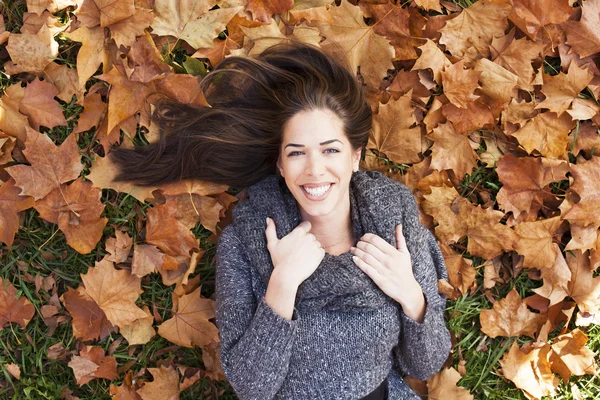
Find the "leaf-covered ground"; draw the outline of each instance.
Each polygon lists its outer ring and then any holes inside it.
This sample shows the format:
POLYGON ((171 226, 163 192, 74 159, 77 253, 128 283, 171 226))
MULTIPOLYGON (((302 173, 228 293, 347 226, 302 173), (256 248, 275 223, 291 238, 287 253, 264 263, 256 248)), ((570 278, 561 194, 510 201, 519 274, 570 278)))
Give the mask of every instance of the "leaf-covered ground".
POLYGON ((106 157, 115 146, 143 146, 159 139, 147 113, 157 97, 166 96, 197 106, 207 105, 198 83, 218 62, 229 56, 254 56, 269 46, 291 38, 316 45, 335 57, 340 47, 363 83, 374 113, 373 132, 362 168, 379 170, 410 187, 418 200, 422 222, 437 235, 450 275, 438 288, 448 296, 447 321, 455 342, 444 369, 426 382, 406 378, 416 391, 433 399, 594 399, 600 397, 596 355, 600 349, 600 277, 600 213, 599 103, 600 89, 600 0, 436 0, 339 2, 139 0, 7 0, 0 5, 0 253, 0 398, 236 399, 220 368, 218 334, 214 321, 214 252, 220 230, 229 222, 239 189, 194 180, 150 188, 112 182, 115 170, 106 157))

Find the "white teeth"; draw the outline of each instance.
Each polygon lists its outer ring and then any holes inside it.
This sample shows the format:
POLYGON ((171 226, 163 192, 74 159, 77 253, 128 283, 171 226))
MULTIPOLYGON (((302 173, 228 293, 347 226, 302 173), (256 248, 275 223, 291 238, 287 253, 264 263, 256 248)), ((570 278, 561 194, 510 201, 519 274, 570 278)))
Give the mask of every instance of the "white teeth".
POLYGON ((304 186, 303 187, 304 190, 312 196, 316 197, 320 197, 321 196, 328 191, 331 186, 331 184, 329 184, 329 185, 316 188, 308 188, 304 186))

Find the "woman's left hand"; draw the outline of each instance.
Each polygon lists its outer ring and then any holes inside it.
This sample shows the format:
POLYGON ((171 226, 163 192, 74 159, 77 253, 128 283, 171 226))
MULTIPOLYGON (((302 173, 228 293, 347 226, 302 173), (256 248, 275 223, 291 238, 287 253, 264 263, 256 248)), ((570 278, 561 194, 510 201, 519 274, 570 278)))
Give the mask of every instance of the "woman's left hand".
POLYGON ((353 259, 356 265, 371 278, 374 282, 384 293, 404 306, 412 303, 422 295, 422 290, 413 274, 410 254, 407 248, 405 239, 402 233, 402 225, 397 225, 396 230, 396 248, 380 237, 372 233, 365 234, 359 241, 356 248, 352 246, 351 251, 354 255, 353 259))

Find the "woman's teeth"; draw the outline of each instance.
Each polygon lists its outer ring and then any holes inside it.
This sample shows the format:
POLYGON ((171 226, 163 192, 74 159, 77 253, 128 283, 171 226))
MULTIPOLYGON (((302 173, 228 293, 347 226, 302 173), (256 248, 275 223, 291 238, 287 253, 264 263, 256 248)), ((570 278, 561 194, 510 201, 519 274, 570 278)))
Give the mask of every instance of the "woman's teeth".
POLYGON ((316 188, 308 188, 304 186, 301 187, 309 194, 314 197, 319 197, 326 193, 330 188, 331 184, 327 185, 316 188))

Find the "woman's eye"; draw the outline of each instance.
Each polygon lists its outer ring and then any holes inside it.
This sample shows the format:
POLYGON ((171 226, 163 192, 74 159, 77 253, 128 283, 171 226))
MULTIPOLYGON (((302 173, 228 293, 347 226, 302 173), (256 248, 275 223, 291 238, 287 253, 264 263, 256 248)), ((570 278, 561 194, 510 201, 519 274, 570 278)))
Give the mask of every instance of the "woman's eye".
MULTIPOLYGON (((335 148, 329 148, 324 151, 325 152, 333 153, 337 153, 341 152, 337 149, 335 148)), ((288 156, 294 156, 299 155, 304 153, 297 151, 293 151, 288 154, 288 156)))

